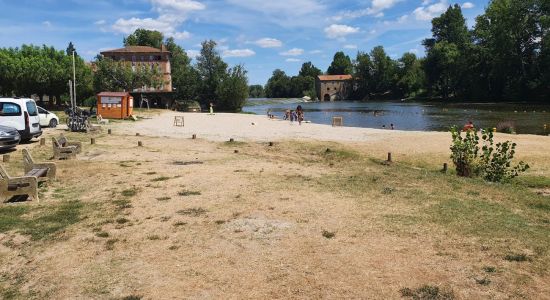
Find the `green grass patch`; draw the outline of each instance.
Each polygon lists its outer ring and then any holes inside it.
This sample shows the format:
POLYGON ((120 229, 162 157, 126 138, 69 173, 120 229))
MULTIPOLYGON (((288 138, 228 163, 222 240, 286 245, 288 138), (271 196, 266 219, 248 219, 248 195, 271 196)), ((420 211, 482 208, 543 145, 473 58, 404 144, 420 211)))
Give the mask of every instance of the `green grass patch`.
POLYGON ((529 175, 523 175, 518 177, 514 178, 513 182, 517 184, 531 188, 550 188, 550 177, 543 176, 529 175))
POLYGON ((69 226, 78 222, 81 220, 81 212, 84 206, 80 201, 66 201, 52 207, 39 207, 33 210, 27 206, 8 206, 0 207, 0 232, 4 232, 14 230, 26 235, 30 235, 32 240, 42 240, 64 230, 69 226))
POLYGON ((159 197, 157 198, 156 199, 156 200, 161 201, 167 201, 171 199, 171 197, 159 197))
POLYGON ((519 254, 515 253, 517 254, 509 254, 504 257, 505 260, 515 262, 521 262, 530 261, 531 259, 525 254, 519 254))
POLYGON ((97 237, 105 238, 109 237, 109 233, 102 231, 98 232, 96 234, 97 237))
POLYGON ((132 208, 131 201, 128 199, 117 199, 112 202, 117 208, 121 210, 123 209, 132 208))
POLYGON ((178 214, 183 215, 187 215, 195 217, 201 216, 207 213, 207 210, 204 209, 199 207, 200 208, 190 208, 177 211, 178 214))
POLYGON ((450 300, 455 298, 453 291, 451 290, 442 289, 436 286, 425 285, 415 289, 405 288, 401 289, 400 292, 402 297, 415 299, 422 300, 450 300))
POLYGON ((330 239, 334 238, 336 234, 334 233, 336 232, 332 232, 324 230, 322 232, 322 236, 328 239, 330 239))
POLYGON ((182 196, 188 196, 201 195, 201 192, 199 191, 183 190, 177 193, 179 194, 177 195, 182 196))
POLYGON ((131 187, 133 188, 123 190, 121 193, 124 197, 131 197, 135 196, 138 192, 138 189, 134 187, 131 187))
POLYGON ((171 179, 171 177, 163 176, 159 176, 161 177, 157 177, 150 180, 153 182, 157 182, 166 181, 170 179, 171 179))

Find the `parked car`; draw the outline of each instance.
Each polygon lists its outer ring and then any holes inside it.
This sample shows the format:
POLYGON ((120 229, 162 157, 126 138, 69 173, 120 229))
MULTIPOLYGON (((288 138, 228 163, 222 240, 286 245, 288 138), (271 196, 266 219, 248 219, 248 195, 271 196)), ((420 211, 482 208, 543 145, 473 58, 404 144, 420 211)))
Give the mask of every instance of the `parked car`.
POLYGON ((47 110, 39 106, 37 106, 40 120, 40 123, 39 121, 41 127, 47 127, 54 128, 59 124, 59 120, 58 116, 54 113, 47 110))
POLYGON ((19 133, 16 128, 5 126, 1 126, 0 124, 0 150, 3 150, 15 147, 20 141, 21 138, 19 133))
POLYGON ((35 101, 29 98, 0 98, 0 125, 16 128, 19 133, 23 142, 29 141, 33 138, 38 137, 43 134, 41 128, 40 129, 38 110, 35 101))

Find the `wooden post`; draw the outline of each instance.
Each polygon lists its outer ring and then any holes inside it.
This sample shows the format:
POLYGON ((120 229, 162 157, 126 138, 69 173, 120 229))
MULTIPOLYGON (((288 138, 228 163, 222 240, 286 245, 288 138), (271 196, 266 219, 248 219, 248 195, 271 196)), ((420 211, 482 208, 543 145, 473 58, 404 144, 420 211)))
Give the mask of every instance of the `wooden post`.
POLYGON ((140 136, 140 133, 136 133, 136 136, 140 136))
POLYGON ((269 146, 273 146, 275 144, 273 142, 269 142, 269 146))
POLYGON ((235 139, 231 138, 230 137, 229 142, 234 142, 234 140, 235 139))
POLYGON ((143 145, 142 141, 138 141, 138 147, 142 147, 143 145))
POLYGON ((392 162, 392 153, 390 152, 388 152, 388 156, 387 160, 388 162, 392 162))
POLYGON ((442 172, 445 173, 448 171, 448 164, 446 163, 443 164, 443 168, 442 172))
POLYGON ((5 154, 4 156, 3 154, 3 162, 6 163, 10 161, 10 156, 9 154, 5 154))
POLYGON ((90 143, 91 141, 91 145, 94 145, 96 142, 95 138, 91 138, 90 143))
POLYGON ((234 150, 234 153, 239 153, 239 150, 234 150))
POLYGON ((46 139, 45 138, 41 138, 40 141, 40 146, 44 146, 46 143, 46 139))
POLYGON ((108 134, 112 134, 112 130, 110 129, 108 129, 108 134))
POLYGON ((192 137, 192 139, 196 139, 196 134, 193 134, 192 137))

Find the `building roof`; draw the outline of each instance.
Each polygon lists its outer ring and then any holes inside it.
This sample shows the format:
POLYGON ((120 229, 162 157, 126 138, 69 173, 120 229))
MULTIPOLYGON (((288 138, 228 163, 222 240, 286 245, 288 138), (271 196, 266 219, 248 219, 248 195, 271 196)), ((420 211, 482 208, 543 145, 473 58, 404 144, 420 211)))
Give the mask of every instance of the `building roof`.
POLYGON ((96 95, 99 96, 103 96, 110 97, 108 96, 117 97, 124 97, 130 94, 127 92, 102 92, 96 95))
POLYGON ((319 75, 318 78, 322 81, 334 81, 351 80, 353 76, 349 75, 319 75))
POLYGON ((164 46, 160 49, 152 47, 146 46, 127 46, 127 47, 116 49, 103 51, 101 54, 114 53, 120 53, 118 54, 127 53, 171 53, 165 49, 164 46))

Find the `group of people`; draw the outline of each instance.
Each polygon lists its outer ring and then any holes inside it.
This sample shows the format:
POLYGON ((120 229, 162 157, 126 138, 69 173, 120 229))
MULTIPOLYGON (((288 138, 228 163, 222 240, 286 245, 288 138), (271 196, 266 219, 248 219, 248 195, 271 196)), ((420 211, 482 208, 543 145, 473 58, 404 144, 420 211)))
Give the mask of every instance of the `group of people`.
POLYGON ((293 110, 287 109, 283 118, 285 120, 290 120, 291 122, 298 121, 300 126, 304 118, 304 114, 303 109, 301 105, 298 105, 296 109, 297 110, 293 110))
MULTIPOLYGON (((301 105, 298 105, 296 109, 296 110, 287 109, 284 115, 283 116, 283 120, 288 120, 291 122, 297 121, 300 126, 304 119, 304 113, 303 109, 301 105)), ((271 109, 267 111, 267 115, 269 119, 274 119, 276 118, 274 114, 272 114, 271 109)))

